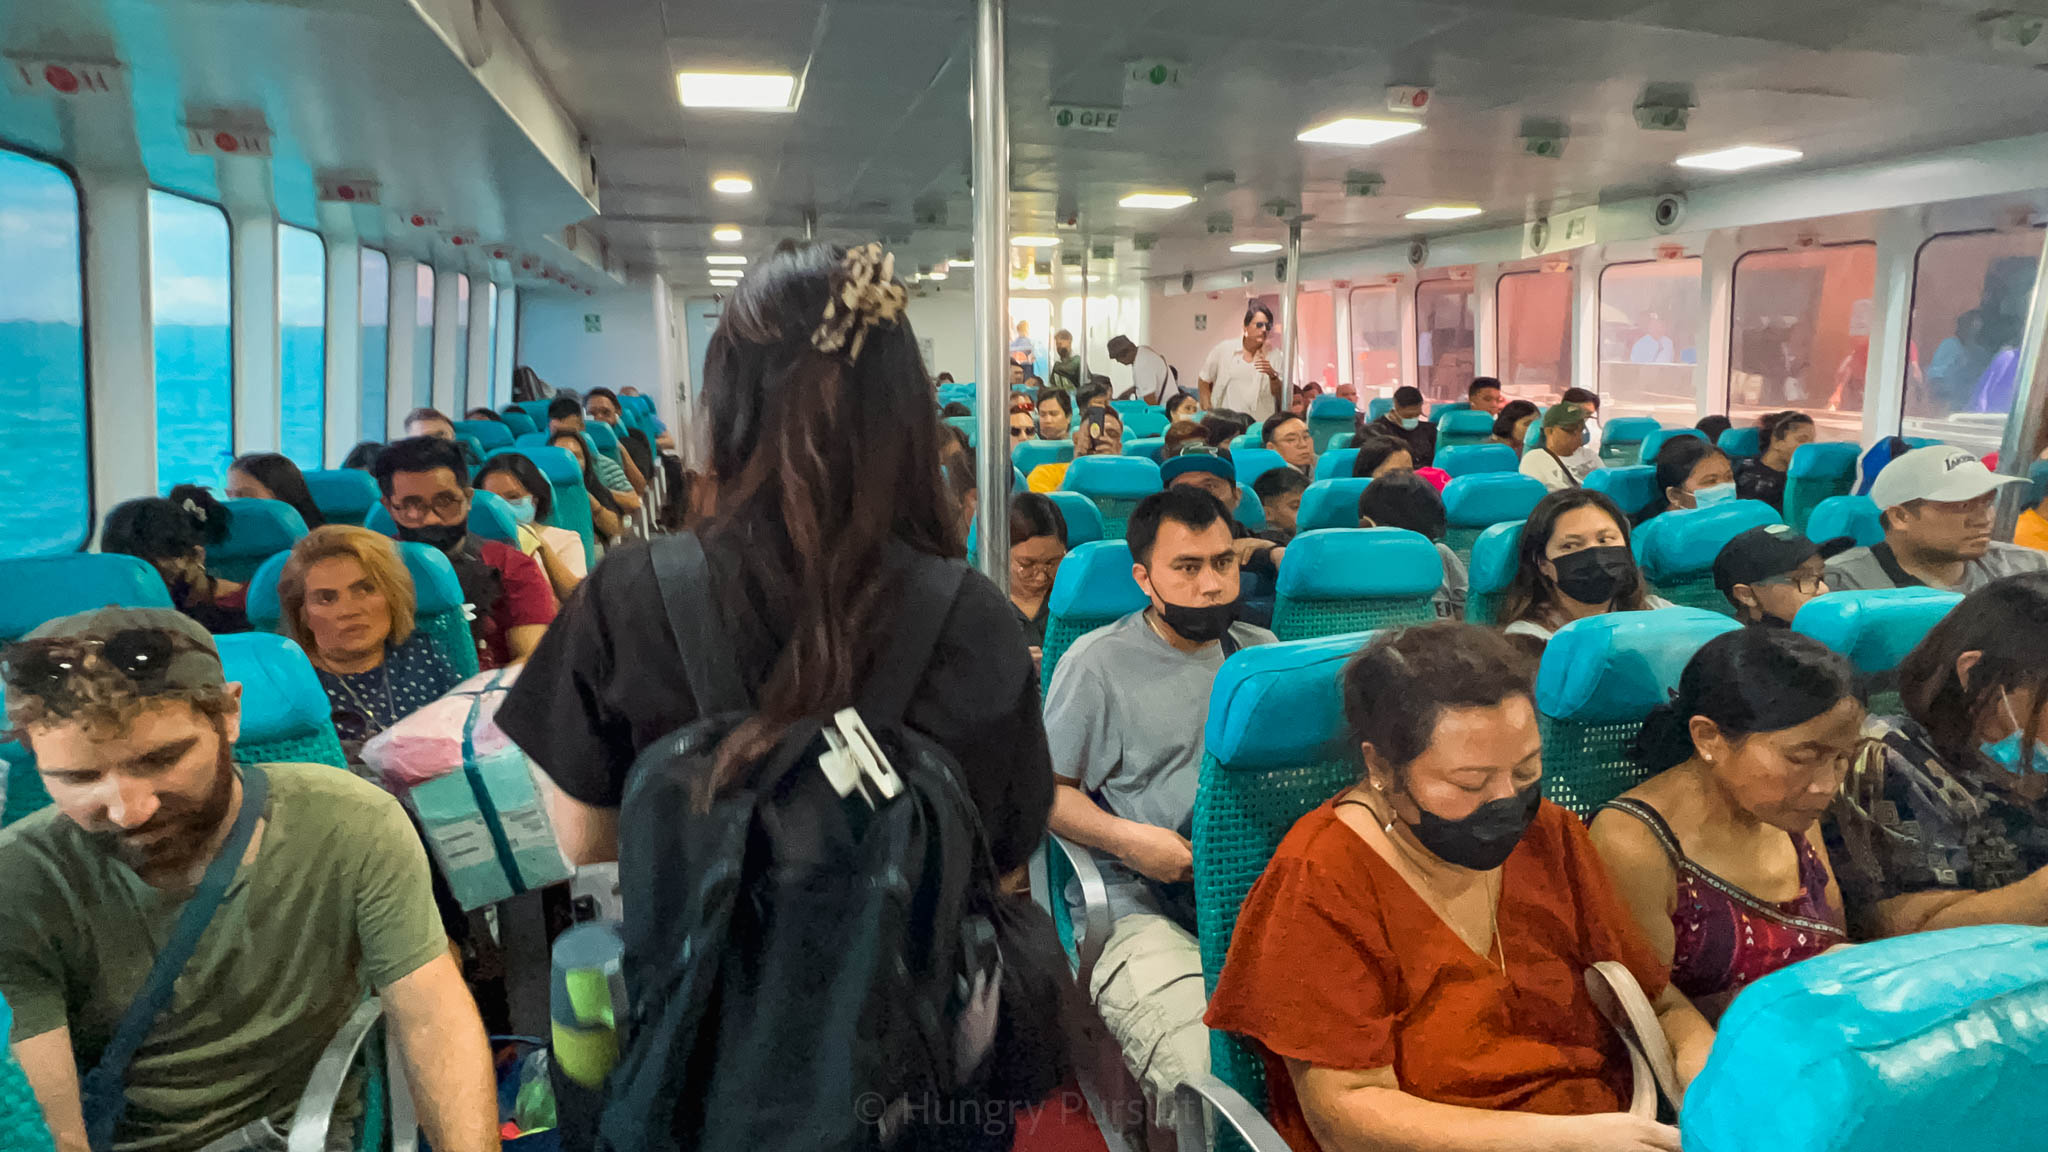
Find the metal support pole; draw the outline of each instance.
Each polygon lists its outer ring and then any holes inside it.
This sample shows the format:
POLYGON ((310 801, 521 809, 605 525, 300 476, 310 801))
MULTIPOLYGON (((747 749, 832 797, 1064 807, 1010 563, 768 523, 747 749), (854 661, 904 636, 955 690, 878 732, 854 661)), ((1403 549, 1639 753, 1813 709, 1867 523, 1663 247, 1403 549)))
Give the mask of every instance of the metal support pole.
POLYGON ((1087 386, 1090 375, 1088 355, 1088 332, 1090 251, 1085 236, 1082 241, 1081 264, 1081 278, 1080 332, 1078 336, 1079 378, 1076 391, 1087 386))
POLYGON ((977 0, 976 46, 972 90, 972 169, 974 204, 977 395, 980 434, 977 460, 980 501, 976 520, 979 548, 976 560, 985 576, 1008 593, 1008 498, 1012 481, 1008 431, 1007 312, 1007 275, 1009 187, 1009 142, 1005 81, 1005 0, 977 0))
POLYGON ((1290 220, 1287 247, 1287 264, 1282 306, 1281 324, 1285 334, 1285 357, 1281 372, 1283 379, 1282 393, 1277 402, 1276 411, 1284 411, 1290 406, 1293 387, 1297 384, 1295 363, 1299 346, 1298 319, 1298 298, 1300 279, 1302 224, 1300 219, 1290 220))
MULTIPOLYGON (((2031 295, 2027 323, 2019 354, 2013 402, 2000 450, 1999 472, 2006 476, 2027 477, 2041 443, 2048 390, 2040 382, 2044 338, 2048 340, 2048 293, 2041 281, 2041 272, 2048 269, 2048 237, 2044 237, 2043 251, 2031 295)), ((2011 542, 2017 521, 2026 504, 2030 490, 2024 485, 2008 485, 1999 498, 1993 538, 2011 542)))
POLYGON ((816 209, 808 207, 803 210, 802 217, 802 223, 804 239, 808 241, 816 238, 818 218, 816 209))

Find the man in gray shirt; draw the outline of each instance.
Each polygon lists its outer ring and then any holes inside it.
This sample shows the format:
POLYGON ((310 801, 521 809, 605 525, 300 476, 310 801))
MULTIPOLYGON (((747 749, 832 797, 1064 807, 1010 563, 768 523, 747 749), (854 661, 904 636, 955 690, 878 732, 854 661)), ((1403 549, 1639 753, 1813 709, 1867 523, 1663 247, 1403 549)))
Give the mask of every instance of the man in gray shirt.
POLYGON ((1049 687, 1044 716, 1058 784, 1050 823, 1054 832, 1095 852, 1107 888, 1114 925, 1093 972, 1088 991, 1154 1106, 1155 1122, 1170 1129, 1173 1090, 1179 1083, 1208 1069, 1208 1034, 1202 1022, 1206 1001, 1198 943, 1193 933, 1191 827, 1210 691, 1224 659, 1244 646, 1274 642, 1270 632, 1234 621, 1240 567, 1229 514, 1215 497, 1190 485, 1175 485, 1140 502, 1126 528, 1135 579, 1153 604, 1076 642, 1060 662, 1049 687))
POLYGON ((2006 485, 2027 483, 2023 478, 1997 476, 1967 451, 1936 445, 1906 452, 1883 467, 1869 493, 1880 510, 1886 538, 1874 546, 1851 549, 1826 564, 1826 584, 1833 591, 1925 586, 1967 594, 2005 575, 2048 569, 2048 554, 1991 540, 1996 492, 2006 485))

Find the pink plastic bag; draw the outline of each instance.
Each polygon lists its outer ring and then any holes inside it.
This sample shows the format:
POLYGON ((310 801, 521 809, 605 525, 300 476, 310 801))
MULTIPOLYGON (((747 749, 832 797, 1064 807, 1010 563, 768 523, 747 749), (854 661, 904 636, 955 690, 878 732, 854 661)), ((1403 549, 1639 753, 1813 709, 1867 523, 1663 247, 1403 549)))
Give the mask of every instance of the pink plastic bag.
POLYGON ((1452 478, 1448 473, 1441 469, 1433 467, 1423 467, 1415 470, 1416 475, 1430 484, 1440 493, 1444 490, 1452 478))
POLYGON ((378 773, 385 786, 396 794, 462 769, 465 761, 465 734, 469 737, 475 756, 482 757, 506 748, 511 742, 494 723, 495 714, 518 675, 518 666, 481 673, 462 682, 440 698, 419 709, 366 742, 362 750, 363 761, 378 773))

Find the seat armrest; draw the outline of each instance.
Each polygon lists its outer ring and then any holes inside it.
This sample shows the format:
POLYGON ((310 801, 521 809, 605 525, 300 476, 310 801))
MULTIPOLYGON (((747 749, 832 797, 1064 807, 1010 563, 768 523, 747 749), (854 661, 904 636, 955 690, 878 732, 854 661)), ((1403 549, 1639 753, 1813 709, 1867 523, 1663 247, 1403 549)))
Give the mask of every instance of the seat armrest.
POLYGON ((1239 1093, 1211 1075, 1203 1074, 1177 1086, 1175 1094, 1175 1120, 1177 1144, 1180 1149, 1205 1149, 1218 1147, 1214 1137, 1221 1129, 1233 1132, 1251 1152, 1290 1152, 1289 1146, 1263 1114, 1239 1093))
MULTIPOLYGON (((1077 982, 1083 990, 1089 989, 1092 972, 1107 942, 1113 927, 1105 884, 1090 850, 1049 833, 1047 841, 1063 853, 1078 883, 1082 897, 1082 917, 1076 926, 1077 982)), ((1053 899, 1064 899, 1064 893, 1054 892, 1048 894, 1053 899)))
POLYGON ((330 1130, 342 1090, 359 1055, 382 1021, 381 1002, 373 997, 362 1002, 323 1052, 312 1073, 290 1125, 287 1147, 289 1152, 326 1152, 330 1130))

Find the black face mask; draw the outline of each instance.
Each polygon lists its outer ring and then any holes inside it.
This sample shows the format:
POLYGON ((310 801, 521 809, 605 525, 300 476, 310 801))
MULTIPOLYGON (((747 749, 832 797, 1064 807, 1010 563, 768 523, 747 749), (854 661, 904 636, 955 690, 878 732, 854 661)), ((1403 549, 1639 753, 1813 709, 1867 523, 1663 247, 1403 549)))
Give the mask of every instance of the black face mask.
POLYGON ((1512 796, 1488 802, 1461 820, 1447 820, 1419 807, 1420 819, 1408 827, 1420 844, 1432 854, 1450 864, 1477 871, 1487 871, 1502 866, 1519 843, 1536 814, 1540 801, 1540 784, 1534 784, 1512 796))
POLYGON ((453 525, 425 524, 417 526, 397 525, 397 536, 401 541, 427 544, 445 553, 451 552, 460 547, 469 532, 465 522, 453 525))
POLYGON ((1161 618, 1174 632, 1192 643, 1205 644, 1222 639, 1236 619, 1239 605, 1236 601, 1216 605, 1198 606, 1177 605, 1162 600, 1158 610, 1161 618))
POLYGON ((1551 562, 1556 572, 1555 581, 1560 592, 1574 600, 1586 604, 1605 604, 1633 591, 1639 580, 1639 574, 1630 549, 1624 546, 1606 546, 1586 549, 1555 558, 1551 562))

